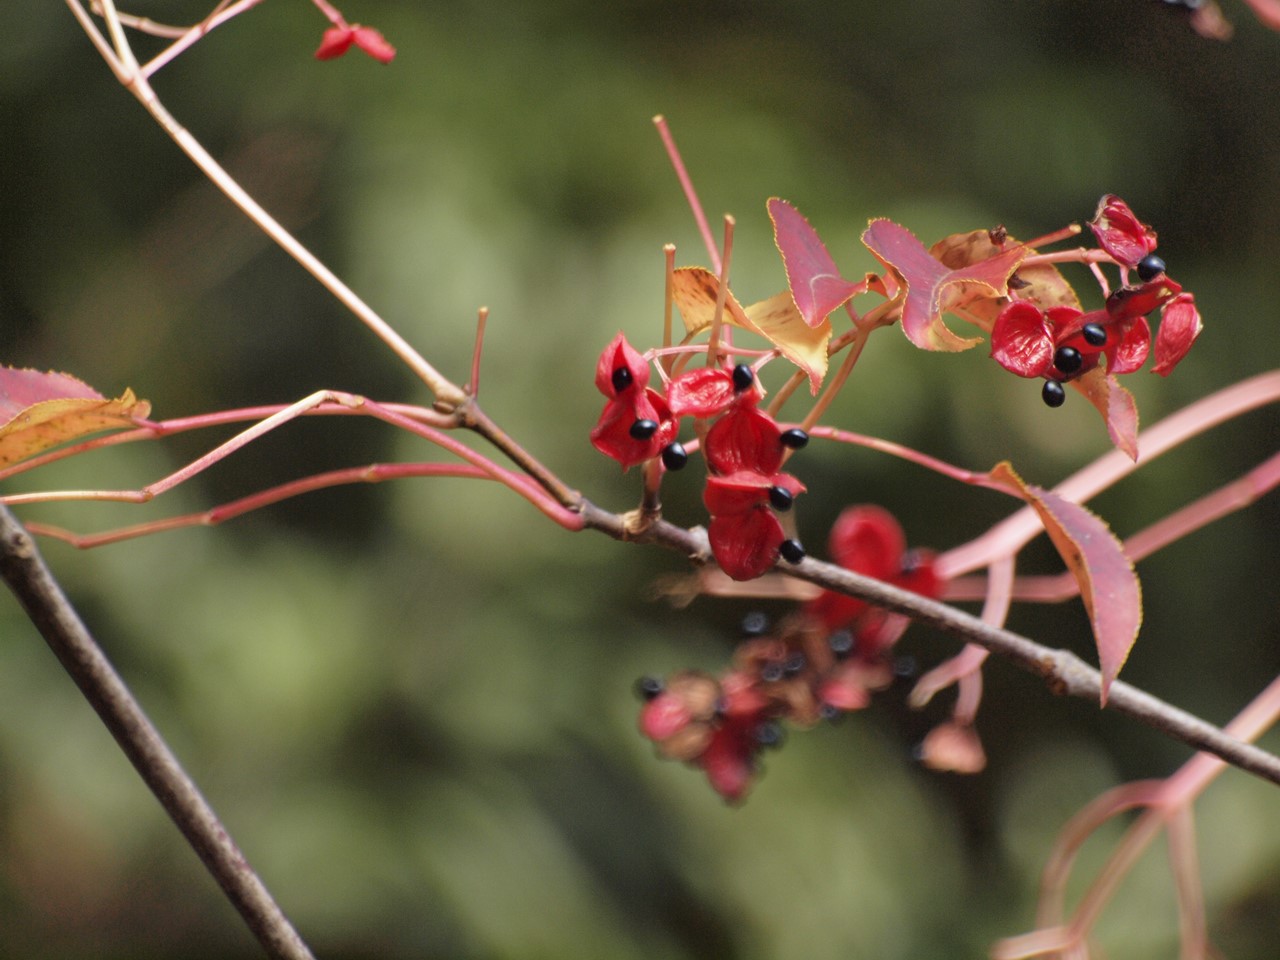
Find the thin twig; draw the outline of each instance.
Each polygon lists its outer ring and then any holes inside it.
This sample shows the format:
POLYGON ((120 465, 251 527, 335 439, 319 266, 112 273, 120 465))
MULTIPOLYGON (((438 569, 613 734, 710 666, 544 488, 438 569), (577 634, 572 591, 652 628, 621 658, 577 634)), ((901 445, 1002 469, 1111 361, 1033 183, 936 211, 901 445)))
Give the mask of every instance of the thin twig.
POLYGON ((217 817, 89 633, 38 553, 32 538, 5 507, 0 504, 0 573, 30 618, 149 787, 270 956, 284 960, 314 960, 311 953, 217 817))

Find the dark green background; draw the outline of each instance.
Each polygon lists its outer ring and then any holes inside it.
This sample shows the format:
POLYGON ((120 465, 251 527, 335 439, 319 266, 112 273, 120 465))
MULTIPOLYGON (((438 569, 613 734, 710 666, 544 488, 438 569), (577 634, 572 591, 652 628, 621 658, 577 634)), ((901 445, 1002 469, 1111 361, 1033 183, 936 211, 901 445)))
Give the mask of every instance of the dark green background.
MULTIPOLYGON (((1035 680, 993 663, 979 724, 992 764, 967 780, 920 771, 909 753, 950 702, 911 715, 897 687, 848 722, 791 737, 743 809, 725 809, 697 774, 655 759, 634 728, 633 677, 725 663, 748 603, 704 599, 682 612, 647 599, 654 578, 686 570, 677 556, 564 533, 501 487, 457 481, 409 481, 314 494, 216 529, 178 532, 87 553, 50 543, 47 556, 111 655, 319 956, 326 958, 901 958, 982 956, 991 940, 1031 927, 1037 874, 1057 828, 1089 798, 1125 779, 1168 775, 1188 752, 1130 721, 1052 698, 1035 680)), ((1171 274, 1197 293, 1207 331, 1173 378, 1128 377, 1147 423, 1208 392, 1279 363, 1280 40, 1227 0, 1239 32, 1229 45, 1202 40, 1155 1, 956 3, 357 2, 346 15, 380 27, 400 50, 389 68, 356 53, 328 65, 310 58, 326 22, 303 0, 272 0, 206 39, 155 81, 169 108, 289 226, 447 374, 465 380, 477 306, 492 308, 481 393, 487 410, 572 485, 614 510, 632 505, 638 486, 586 443, 602 401, 591 384, 597 352, 619 328, 643 346, 660 336, 663 242, 676 242, 682 264, 706 259, 649 118, 667 114, 711 216, 737 215, 734 290, 747 302, 784 287, 763 203, 784 195, 810 217, 849 276, 875 266, 856 240, 868 217, 889 215, 927 239, 1002 222, 1023 238, 1090 216, 1101 193, 1121 193, 1158 231, 1171 274)), ((295 399, 323 387, 424 403, 424 389, 302 271, 236 215, 118 85, 60 3, 14 10, 0 40, 0 356, 9 364, 69 370, 111 396, 130 385, 164 417, 295 399)), ((253 958, 259 951, 15 606, 3 604, 0 638, 0 956, 19 958, 253 958)), ((1278 671, 1274 497, 1142 563, 1147 620, 1125 678, 1221 723, 1278 671)), ((976 350, 961 357, 921 354, 893 331, 876 336, 829 420, 978 469, 1010 456, 1027 479, 1050 485, 1106 449, 1105 430, 1079 397, 1055 412, 976 350)), ((1196 808, 1212 933, 1233 960, 1272 957, 1280 914, 1280 794, 1240 774, 1227 775, 1196 808)), ((380 460, 430 460, 435 451, 374 422, 324 420, 294 424, 153 504, 29 507, 20 514, 90 531, 206 507, 313 471, 380 460)), ((809 487, 798 522, 812 548, 844 504, 878 501, 898 514, 914 544, 953 547, 1005 514, 1009 502, 863 451, 813 445, 794 465, 809 487)), ((1275 448, 1277 416, 1265 410, 1166 457, 1094 503, 1122 536, 1249 469, 1275 448)), ((1177 953, 1172 885, 1158 844, 1101 923, 1107 955, 1139 960, 1177 953)), ((142 486, 209 448, 221 433, 117 449, 14 482, 10 489, 142 486)), ((1012 627, 1087 653, 1087 621, 1075 605, 1013 613, 1012 627)), ((699 522, 698 477, 676 476, 667 495, 673 519, 699 522)), ((954 642, 916 628, 902 645, 928 667, 956 650, 954 642)), ((157 3, 135 12, 188 22, 204 11, 191 3, 157 3)), ((1119 834, 1107 828, 1079 864, 1086 877, 1119 834)), ((1054 569, 1048 551, 1036 544, 1024 569, 1054 569)))

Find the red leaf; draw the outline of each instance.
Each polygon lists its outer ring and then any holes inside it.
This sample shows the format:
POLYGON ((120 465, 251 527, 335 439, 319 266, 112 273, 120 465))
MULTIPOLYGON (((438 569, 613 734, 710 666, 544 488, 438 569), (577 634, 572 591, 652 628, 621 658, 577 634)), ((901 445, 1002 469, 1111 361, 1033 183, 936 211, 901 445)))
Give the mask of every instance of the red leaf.
POLYGON ((1136 462, 1138 456, 1137 436, 1138 428, 1138 413, 1133 396, 1111 375, 1107 374, 1098 366, 1072 381, 1071 385, 1088 399, 1104 418, 1112 444, 1136 462))
POLYGON ((1186 354, 1203 329, 1201 318, 1191 293, 1181 293, 1165 305, 1155 341, 1156 363, 1152 371, 1166 377, 1186 354))
POLYGON ((942 322, 942 313, 972 297, 992 298, 1006 296, 1008 279, 1028 253, 1025 247, 1017 245, 988 259, 957 269, 950 269, 930 254, 929 250, 907 229, 887 219, 872 220, 862 237, 864 244, 885 266, 893 270, 907 289, 901 316, 903 331, 916 346, 926 350, 957 351, 967 349, 979 342, 979 338, 961 339, 942 322))
POLYGON ((140 400, 128 389, 117 399, 109 400, 81 381, 67 374, 6 367, 0 367, 0 466, 15 463, 61 443, 104 430, 131 427, 150 413, 150 403, 140 400))
POLYGON ((649 367, 640 353, 629 344, 623 333, 619 332, 603 351, 598 361, 595 377, 595 383, 599 391, 607 397, 614 398, 634 388, 642 389, 648 384, 650 375, 649 367), (614 377, 621 368, 627 371, 628 382, 621 391, 615 386, 614 377))
POLYGON ((390 63, 396 54, 396 50, 383 36, 379 31, 371 27, 359 26, 354 29, 354 43, 367 54, 380 62, 385 64, 390 63))
POLYGON ((741 471, 725 476, 709 476, 704 491, 703 502, 712 516, 724 516, 743 513, 769 503, 771 487, 777 486, 787 491, 793 497, 806 491, 804 485, 796 478, 788 474, 765 475, 751 471, 741 471))
POLYGON ((783 454, 780 428, 771 417, 754 406, 740 405, 729 410, 711 428, 704 442, 704 452, 709 466, 715 473, 730 474, 740 471, 750 471, 770 476, 780 470, 783 454))
POLYGON ((727 370, 710 367, 702 367, 687 371, 669 382, 667 389, 667 400, 674 416, 691 415, 700 418, 708 418, 725 410, 733 401, 737 393, 731 375, 727 370))
POLYGON ((322 38, 322 43, 315 53, 315 58, 319 60, 327 60, 336 58, 345 54, 355 40, 354 31, 350 26, 334 26, 326 30, 322 38))
POLYGON ((833 526, 829 538, 829 549, 832 561, 845 569, 882 580, 888 580, 900 572, 901 561, 906 549, 906 541, 900 524, 886 509, 873 505, 860 505, 843 509, 833 526))
POLYGON ((1091 619, 1102 674, 1101 703, 1105 706, 1109 687, 1116 678, 1136 640, 1142 617, 1141 592, 1137 575, 1120 542, 1101 519, 1086 508, 1047 490, 1024 483, 1006 461, 993 469, 990 475, 993 480, 1022 498, 1035 509, 1056 549, 1079 586, 1081 599, 1091 619))
POLYGON ((774 231, 775 243, 783 259, 792 298, 806 324, 811 327, 818 327, 826 317, 860 291, 860 286, 843 278, 822 241, 806 219, 787 201, 772 197, 767 204, 774 231))
POLYGON ((1040 308, 1032 303, 1020 300, 1012 302, 1000 312, 993 327, 991 337, 991 355, 1002 367, 1020 376, 1029 378, 1040 377, 1053 365, 1054 349, 1054 333, 1040 308))
POLYGON ((1100 199, 1094 219, 1088 223, 1101 247, 1118 262, 1131 268, 1157 248, 1157 235, 1150 227, 1140 222, 1126 203, 1118 196, 1107 194, 1100 199))
POLYGON ((1114 375, 1127 374, 1140 369, 1145 362, 1149 351, 1151 338, 1149 326, 1145 318, 1140 316, 1132 322, 1112 328, 1111 334, 1121 332, 1120 336, 1108 344, 1106 352, 1108 359, 1107 372, 1114 375))
POLYGON ((777 518, 767 506, 759 506, 747 512, 713 517, 708 526, 708 535, 713 555, 724 573, 732 579, 740 581, 755 579, 772 568, 778 556, 778 549, 786 536, 777 518))

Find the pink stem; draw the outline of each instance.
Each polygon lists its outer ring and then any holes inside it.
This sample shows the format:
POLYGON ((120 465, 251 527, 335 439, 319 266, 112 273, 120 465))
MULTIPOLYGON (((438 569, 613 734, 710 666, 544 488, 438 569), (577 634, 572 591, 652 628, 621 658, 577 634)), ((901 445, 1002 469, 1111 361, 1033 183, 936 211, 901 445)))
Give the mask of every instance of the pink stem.
POLYGON ((247 513, 308 492, 350 483, 373 483, 405 477, 437 476, 492 479, 487 473, 472 465, 423 463, 419 464, 373 464, 368 466, 331 471, 283 484, 207 510, 138 524, 96 534, 79 535, 56 526, 35 522, 24 523, 30 532, 64 541, 79 549, 89 549, 152 534, 194 526, 214 526, 247 513))
MULTIPOLYGON (((1193 437, 1223 422, 1280 399, 1280 371, 1270 371, 1233 385, 1188 406, 1139 434, 1140 461, 1136 463, 1119 451, 1111 451, 1055 487, 1053 492, 1077 503, 1083 503, 1157 457, 1193 437)), ((951 578, 989 565, 996 557, 1016 552, 1043 529, 1034 509, 1028 507, 1018 511, 977 538, 942 555, 938 562, 939 574, 951 578)))
POLYGON ((143 77, 150 78, 214 29, 264 1, 262 0, 239 0, 241 1, 216 11, 212 15, 187 30, 173 43, 141 67, 143 77))
POLYGON ((712 233, 702 207, 664 116, 658 115, 653 118, 653 122, 656 126, 679 182, 689 204, 709 255, 713 271, 719 275, 721 268, 721 260, 712 233))

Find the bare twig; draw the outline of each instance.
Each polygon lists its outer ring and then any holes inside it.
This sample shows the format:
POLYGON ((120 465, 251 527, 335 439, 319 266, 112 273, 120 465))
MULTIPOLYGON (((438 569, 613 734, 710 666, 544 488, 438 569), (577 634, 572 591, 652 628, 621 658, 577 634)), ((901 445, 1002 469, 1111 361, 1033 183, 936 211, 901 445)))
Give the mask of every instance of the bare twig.
POLYGON ((217 817, 89 633, 43 561, 29 535, 7 509, 0 504, 0 573, 30 618, 149 787, 270 956, 284 960, 314 960, 311 953, 217 817))

